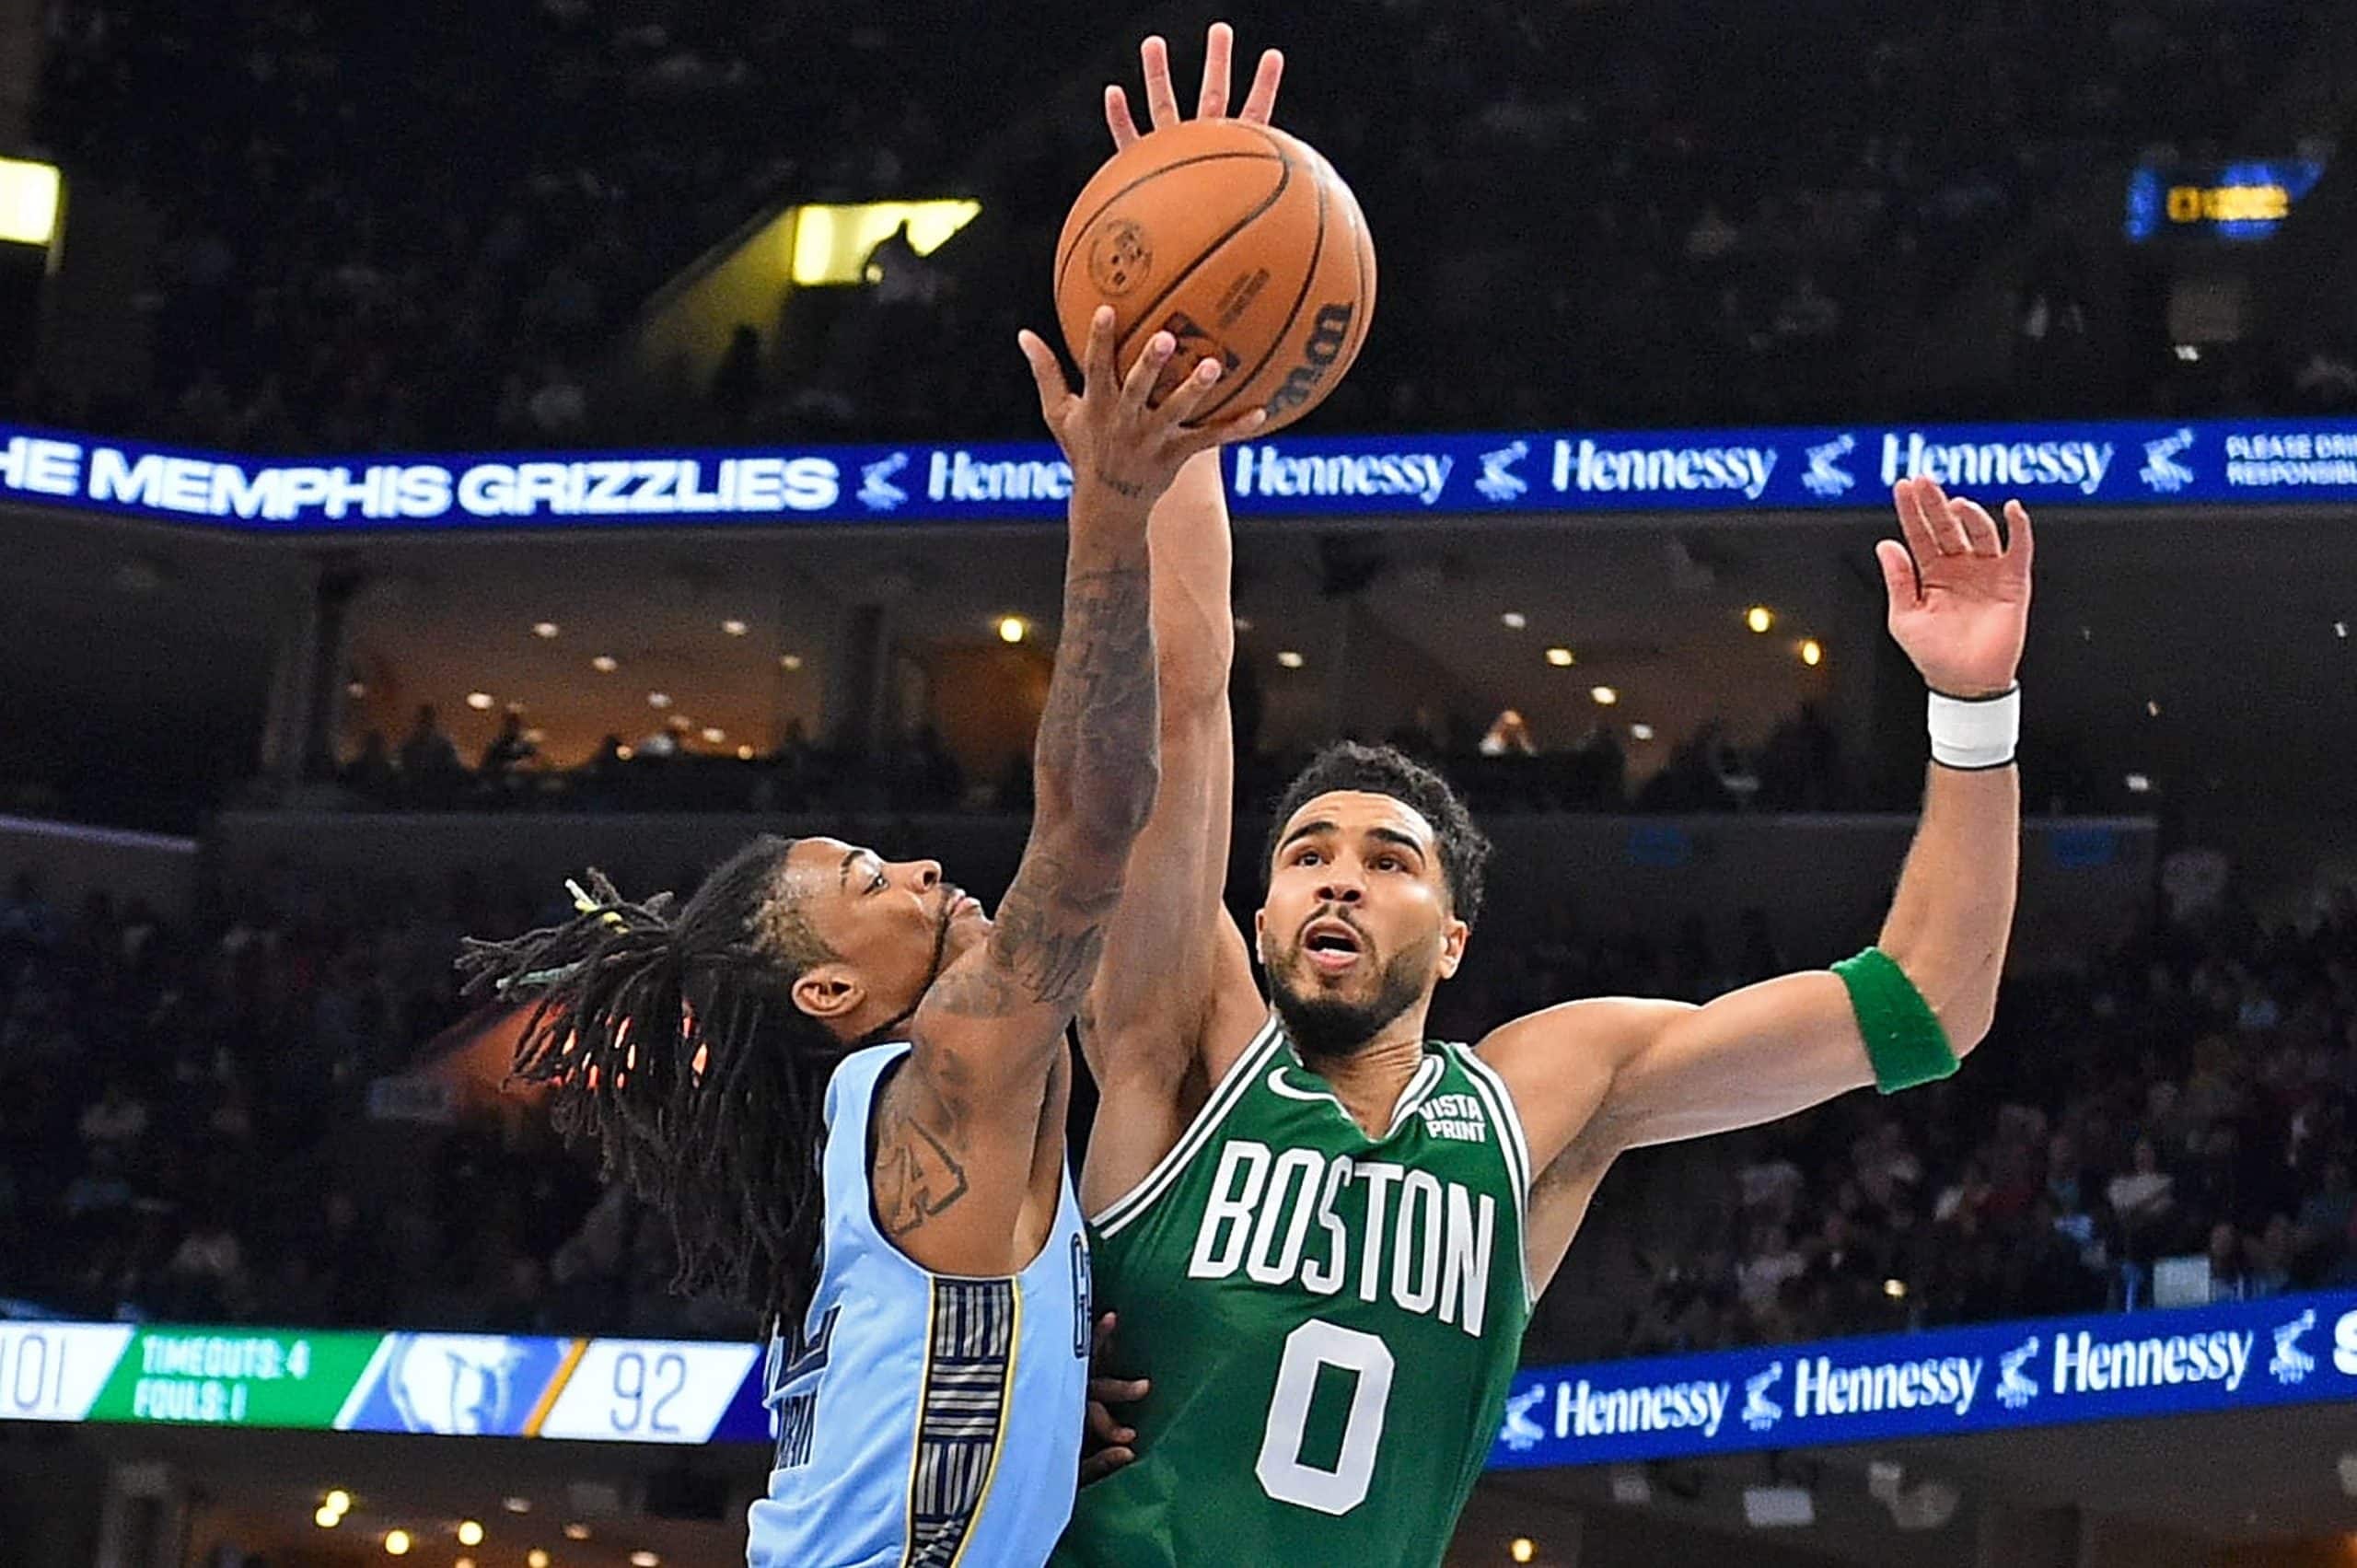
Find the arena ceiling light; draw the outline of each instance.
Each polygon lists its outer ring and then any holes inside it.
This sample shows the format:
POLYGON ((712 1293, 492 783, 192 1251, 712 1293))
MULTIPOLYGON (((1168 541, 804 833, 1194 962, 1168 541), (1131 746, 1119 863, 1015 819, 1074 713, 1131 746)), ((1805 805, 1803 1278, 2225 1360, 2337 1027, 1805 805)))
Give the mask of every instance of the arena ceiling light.
POLYGON ((1281 667, 1290 670, 1297 670, 1305 667, 1306 660, 1303 655, 1297 651, 1288 649, 1280 651, 1276 656, 1281 667))
POLYGON ((1620 699, 1617 690, 1609 686, 1600 685, 1591 688, 1590 696, 1597 705, 1608 706, 1616 704, 1620 699))
POLYGON ((1516 1563, 1528 1563, 1534 1561, 1536 1553, 1536 1544, 1529 1538, 1516 1538, 1510 1542, 1509 1551, 1510 1559, 1516 1563))
POLYGON ((928 255, 974 219, 981 211, 981 203, 970 200, 925 201, 804 205, 790 212, 790 278, 796 286, 864 283, 866 260, 877 245, 907 225, 911 245, 920 256, 928 255))
POLYGON ((721 629, 725 634, 733 637, 742 637, 748 634, 749 627, 744 620, 732 618, 721 621, 721 629))
POLYGON ((552 639, 560 635, 561 627, 553 621, 543 621, 535 623, 532 630, 535 636, 543 640, 552 639))
POLYGON ((494 704, 494 699, 490 693, 479 691, 469 693, 465 700, 467 707, 479 712, 488 712, 494 704))
POLYGON ((563 1533, 566 1539, 578 1542, 590 1539, 592 1532, 587 1525, 576 1522, 565 1524, 563 1527, 563 1533))
POLYGON ((618 668, 618 661, 610 656, 601 655, 596 656, 590 661, 593 668, 598 673, 609 674, 615 672, 618 668))
POLYGON ((1799 656, 1805 667, 1816 668, 1822 663, 1824 656, 1822 645, 1816 638, 1804 639, 1799 647, 1799 656))
POLYGON ((1553 646, 1545 650, 1545 657, 1548 664, 1556 668, 1570 668, 1575 664, 1575 658, 1572 650, 1562 646, 1553 646))
POLYGON ((1502 613, 1500 619, 1502 624, 1508 630, 1518 631, 1525 629, 1527 624, 1527 617, 1522 611, 1510 610, 1502 613))
POLYGON ((779 663, 782 668, 788 671, 797 671, 803 668, 804 660, 800 655, 788 653, 780 656, 779 663))
POLYGON ((505 1511, 517 1515, 526 1515, 531 1511, 532 1504, 528 1497, 518 1495, 506 1497, 503 1501, 503 1506, 505 1511))
POLYGON ((480 1545, 484 1539, 484 1527, 480 1522, 470 1519, 460 1521, 457 1527, 456 1538, 460 1545, 470 1547, 480 1545))
POLYGON ((644 1550, 633 1551, 629 1560, 633 1568, 660 1568, 661 1559, 655 1551, 644 1550))
POLYGON ((1001 641, 1011 645, 1021 644, 1028 634, 1030 625, 1022 616, 1009 615, 1001 618, 996 623, 996 632, 1001 641))
POLYGON ((412 1537, 404 1530, 397 1528, 388 1532, 382 1544, 387 1554, 392 1556, 402 1556, 408 1554, 412 1545, 412 1537))
POLYGON ((1652 725, 1645 723, 1632 723, 1630 727, 1631 738, 1639 741, 1650 741, 1655 738, 1655 731, 1652 725))
POLYGON ((1757 634, 1765 634, 1772 629, 1775 619, 1773 611, 1764 605, 1754 605, 1747 610, 1745 620, 1749 631, 1757 634))
POLYGON ((550 1568, 551 1559, 550 1555, 545 1550, 534 1548, 527 1555, 526 1562, 528 1568, 550 1568))
POLYGON ((0 157, 0 241, 47 247, 55 239, 63 199, 63 177, 54 165, 0 157))

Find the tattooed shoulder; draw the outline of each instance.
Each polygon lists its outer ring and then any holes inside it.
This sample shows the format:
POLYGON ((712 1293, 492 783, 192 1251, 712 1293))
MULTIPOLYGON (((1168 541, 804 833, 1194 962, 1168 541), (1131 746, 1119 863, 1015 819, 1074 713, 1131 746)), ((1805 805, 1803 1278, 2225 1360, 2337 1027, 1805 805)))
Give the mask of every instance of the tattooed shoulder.
POLYGON ((955 1108, 924 1085, 907 1079, 904 1074, 888 1087, 877 1106, 871 1180, 876 1218, 886 1236, 898 1241, 954 1207, 969 1191, 968 1175, 958 1156, 955 1108))

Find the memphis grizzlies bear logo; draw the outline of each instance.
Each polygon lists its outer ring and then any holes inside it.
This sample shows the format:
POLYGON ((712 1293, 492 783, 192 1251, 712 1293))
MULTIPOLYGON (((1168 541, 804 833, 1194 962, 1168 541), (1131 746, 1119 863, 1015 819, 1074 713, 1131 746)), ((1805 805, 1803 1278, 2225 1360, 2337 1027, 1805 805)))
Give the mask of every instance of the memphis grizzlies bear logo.
POLYGON ((349 1429, 459 1435, 520 1435, 537 1400, 561 1367, 570 1342, 538 1338, 402 1333, 387 1336, 377 1374, 352 1416, 349 1429))
POLYGON ((910 459, 906 452, 896 452, 887 459, 862 466, 862 483, 856 494, 858 500, 872 511, 890 511, 896 509, 909 499, 906 491, 891 482, 892 477, 907 467, 910 459))

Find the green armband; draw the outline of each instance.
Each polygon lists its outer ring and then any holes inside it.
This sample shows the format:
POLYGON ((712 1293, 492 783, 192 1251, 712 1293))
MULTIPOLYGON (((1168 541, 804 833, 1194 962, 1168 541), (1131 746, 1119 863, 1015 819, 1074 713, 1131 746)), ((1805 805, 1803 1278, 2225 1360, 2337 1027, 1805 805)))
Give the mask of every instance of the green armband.
POLYGON ((1875 1074, 1879 1092, 1887 1095, 1947 1077, 1960 1065, 1941 1024, 1913 982, 1898 964, 1877 947, 1869 947, 1855 957, 1830 966, 1844 982, 1875 1074))

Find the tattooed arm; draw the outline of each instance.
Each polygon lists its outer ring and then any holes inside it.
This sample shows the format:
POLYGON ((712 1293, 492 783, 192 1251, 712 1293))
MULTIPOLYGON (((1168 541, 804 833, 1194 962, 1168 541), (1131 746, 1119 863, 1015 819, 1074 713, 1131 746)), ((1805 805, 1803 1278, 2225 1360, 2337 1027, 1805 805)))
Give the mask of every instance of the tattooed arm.
POLYGON ((1057 658, 1035 746, 1035 817, 1023 860, 987 939, 940 976, 911 1021, 911 1057, 887 1086, 876 1113, 871 1167, 878 1220, 921 1264, 958 1272, 998 1272, 1029 1194, 1041 1140, 1061 1137, 1061 1118, 1042 1116, 1067 1028, 1094 979, 1132 848, 1152 808, 1158 783, 1158 710, 1147 540, 1148 513, 1188 458, 1258 424, 1257 417, 1197 431, 1184 424, 1218 378, 1215 362, 1200 365, 1155 408, 1147 400, 1177 345, 1157 332, 1125 378, 1114 376, 1111 310, 1099 311, 1084 361, 1085 391, 1073 394, 1043 343, 1023 335, 1047 414, 1074 471, 1062 618, 1057 658))

